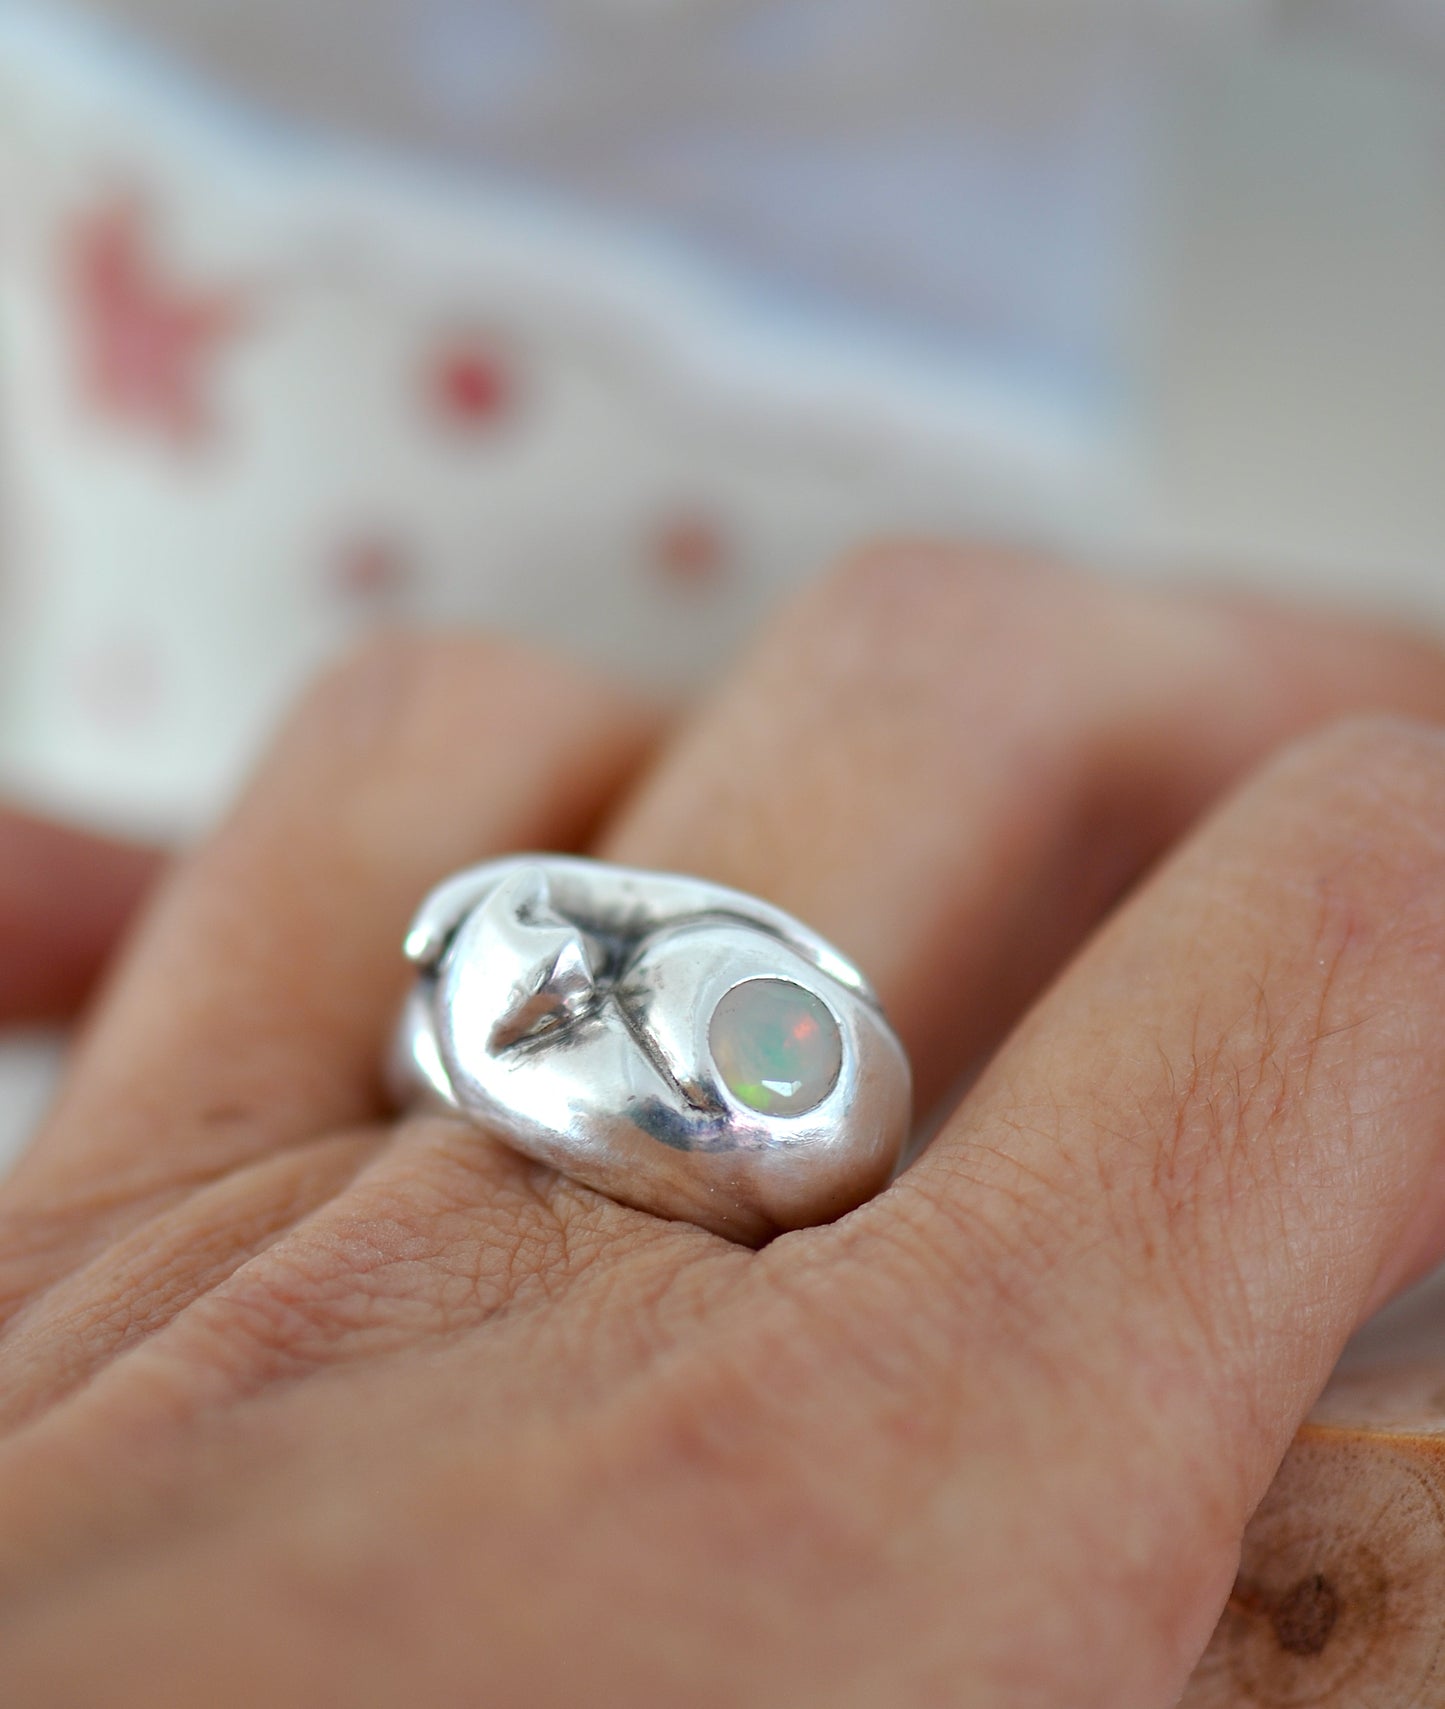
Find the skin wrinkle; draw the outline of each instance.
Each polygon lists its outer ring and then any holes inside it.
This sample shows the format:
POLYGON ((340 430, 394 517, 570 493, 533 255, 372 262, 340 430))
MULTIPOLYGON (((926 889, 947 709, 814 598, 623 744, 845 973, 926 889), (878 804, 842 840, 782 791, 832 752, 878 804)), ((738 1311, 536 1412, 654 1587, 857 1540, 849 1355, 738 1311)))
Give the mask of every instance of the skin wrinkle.
MULTIPOLYGON (((1185 1057, 1191 1067, 1183 1084, 1170 1071, 1169 1099, 1176 1111, 1176 1143, 1166 1154, 1166 1177, 1175 1183, 1173 1219, 1193 1216, 1196 1202, 1219 1203, 1227 1226, 1229 1205, 1246 1200, 1249 1184, 1269 1183, 1268 1203, 1282 1203, 1289 1174, 1275 1140, 1298 1094, 1309 1088, 1320 1057, 1319 1032, 1342 1037, 1352 1036, 1317 1022, 1340 990, 1344 952, 1351 944, 1351 933, 1344 933, 1336 957, 1326 960, 1324 990, 1315 982, 1316 1001, 1307 995, 1285 1019, 1275 1012, 1265 976, 1256 976, 1240 1017, 1220 1031, 1209 1024, 1202 1004, 1194 1012, 1194 1039, 1185 1057), (1223 1198, 1213 1199, 1199 1187, 1201 1167, 1217 1172, 1223 1198), (1239 1143, 1242 1134, 1251 1135, 1251 1144, 1239 1143)), ((1210 1262, 1201 1260, 1197 1236, 1190 1257, 1195 1273, 1220 1276, 1220 1261, 1241 1275, 1241 1255, 1228 1245, 1210 1262)), ((1195 1314, 1206 1329, 1219 1330, 1221 1321, 1196 1308, 1195 1314)), ((1158 1132, 1151 1121, 1143 1130, 1158 1132)), ((1168 1250, 1178 1245, 1177 1233, 1168 1250)))
MULTIPOLYGON (((468 1223, 467 1208, 441 1193, 434 1170, 414 1178, 388 1211, 388 1194, 377 1195, 366 1214, 354 1209, 330 1231, 325 1206, 194 1304, 175 1325, 185 1357, 209 1344, 225 1344, 233 1355, 225 1362, 232 1398, 302 1377, 312 1371, 402 1350, 423 1338, 441 1340, 475 1330, 480 1322, 539 1312, 559 1298, 565 1281, 546 1281, 547 1271, 526 1270, 526 1242, 488 1240, 468 1223), (251 1348, 249 1356, 236 1358, 238 1338, 251 1348), (480 1315, 458 1308, 480 1298, 480 1315), (465 1253, 474 1254, 474 1265, 458 1262, 465 1253), (461 1217, 463 1227, 451 1228, 452 1217, 461 1217)), ((615 1231, 610 1241, 601 1232, 565 1282, 567 1290, 617 1250, 615 1231)), ((666 1239, 638 1217, 650 1242, 666 1239)))
MULTIPOLYGON (((1148 1202, 1135 1202, 1136 1226, 1162 1226, 1166 1238, 1149 1256, 1168 1255, 1168 1272, 1221 1364, 1238 1357, 1257 1335, 1255 1299, 1269 1292, 1253 1274, 1231 1230, 1242 1206, 1255 1208, 1246 1225, 1252 1242, 1258 1242, 1257 1207, 1278 1207, 1280 1236, 1290 1231, 1284 1207, 1293 1203, 1294 1152, 1299 1137, 1292 1112, 1309 1094, 1318 1053, 1318 1017, 1331 1000, 1326 988, 1316 1006, 1301 1005, 1311 1020, 1303 1026, 1274 1014, 1267 979, 1253 979, 1251 1007, 1220 1033, 1197 1011, 1184 1080, 1171 1071, 1162 1106, 1175 1112, 1167 1144, 1157 1145, 1158 1125, 1145 1120, 1143 1148, 1154 1157, 1148 1202)), ((1340 957, 1330 963, 1324 986, 1332 988, 1339 976, 1340 957)), ((1311 1136, 1316 1142, 1327 1126, 1315 1116, 1311 1136)))
MULTIPOLYGON (((1331 1001, 1351 936, 1348 926, 1320 987, 1314 1025, 1299 1029, 1298 1050, 1303 1071, 1284 1060, 1285 1027, 1269 1014, 1270 973, 1254 976, 1254 1014, 1225 1029, 1222 1040, 1206 1058, 1201 1051, 1201 1037, 1208 1029, 1202 1015, 1196 1015, 1195 1038, 1186 1055, 1192 1069, 1183 1086, 1175 1076, 1166 1045, 1157 1047, 1168 1073, 1164 1104, 1176 1111, 1173 1143, 1156 1150, 1151 1139, 1144 1142, 1155 1157, 1155 1184, 1170 1220, 1170 1206, 1189 1206, 1198 1196, 1192 1167, 1174 1184, 1180 1159, 1189 1156, 1190 1115, 1203 1110, 1201 1157, 1211 1157, 1225 1131, 1244 1126, 1258 1126, 1266 1136, 1285 1119, 1288 1105, 1297 1094, 1309 1092, 1322 1037, 1345 1037, 1345 1030, 1325 1025, 1322 1018, 1331 1001), (1227 1097, 1218 1084, 1217 1065, 1226 1058, 1232 1063, 1233 1090, 1227 1097), (1234 1034, 1259 1037, 1259 1046, 1237 1050, 1234 1034), (1246 1081, 1246 1064, 1253 1063, 1252 1079, 1246 1081), (1258 1102, 1263 1098, 1267 1105, 1261 1114, 1258 1102)), ((1235 1148, 1223 1148, 1226 1157, 1236 1154, 1235 1148)))
POLYGON ((1253 1012, 1218 1031, 1203 1007, 1196 1012, 1184 1079, 1174 1078, 1172 1114, 1164 1144, 1160 1144, 1158 1123, 1147 1130, 1139 1148, 1153 1159, 1150 1175, 1155 1200, 1153 1222, 1165 1231, 1164 1249, 1196 1245, 1203 1233, 1195 1221, 1201 1206, 1218 1211, 1220 1224, 1227 1223, 1231 1204, 1241 1197, 1235 1182, 1241 1169, 1264 1162, 1271 1153, 1272 1132, 1287 1107, 1283 1068, 1279 1060, 1279 1036, 1264 986, 1254 980, 1253 1012))
POLYGON ((1048 1122, 1010 1105, 996 1106, 988 1122, 951 1151, 942 1183, 932 1180, 926 1193, 907 1175, 875 1205, 855 1214, 857 1236, 852 1245, 853 1261, 873 1269, 890 1254, 901 1273, 910 1279, 909 1292, 928 1308, 921 1325, 909 1325, 909 1346, 933 1356, 923 1367, 942 1381, 962 1341, 978 1347, 1008 1347, 1015 1358, 1036 1346, 1058 1351, 1052 1325, 1060 1307, 1056 1279, 1099 1247, 1099 1236, 1072 1213, 1069 1195, 1057 1178, 1021 1159, 989 1132, 1041 1140, 1052 1150, 1066 1128, 1056 1102, 1048 1122))
MULTIPOLYGON (((498 1318, 519 1313, 529 1317, 559 1295, 559 1286, 526 1269, 526 1257, 506 1242, 458 1242, 440 1227, 425 1242, 412 1232, 416 1205, 398 1205, 393 1223, 408 1250, 399 1257, 376 1240, 370 1251, 356 1244, 355 1229, 368 1226, 375 1237, 385 1227, 374 1218, 353 1228, 341 1245, 312 1252, 292 1269, 279 1242, 224 1278, 182 1313, 179 1328, 194 1356, 198 1346, 228 1347, 217 1368, 228 1372, 226 1394, 232 1400, 262 1388, 274 1389, 336 1362, 362 1359, 393 1348, 405 1348, 423 1335, 441 1341, 476 1327, 448 1305, 448 1279, 463 1283, 463 1295, 475 1297, 498 1254, 505 1260, 501 1286, 492 1288, 487 1309, 498 1318), (474 1272, 458 1265, 458 1253, 491 1254, 474 1272), (219 1324, 203 1322, 212 1307, 221 1307, 219 1324), (373 1289, 376 1278, 386 1274, 386 1290, 373 1289)), ((556 1194, 581 1196, 585 1216, 612 1208, 567 1182, 543 1189, 543 1172, 522 1164, 533 1181, 533 1207, 551 1207, 556 1194)), ((616 1232, 589 1237, 589 1253, 580 1270, 589 1271, 603 1256, 618 1254, 616 1232)), ((660 1299, 676 1292, 675 1266, 664 1262, 664 1279, 653 1292, 660 1299)), ((306 1232, 314 1217, 283 1239, 312 1238, 306 1232)), ((724 1260, 739 1256, 723 1242, 713 1242, 724 1260)), ((570 1230, 570 1216, 552 1213, 552 1221, 570 1230)), ((519 1160, 503 1153, 507 1168, 518 1171, 519 1160)), ((636 1219, 652 1235, 651 1219, 636 1219)), ((465 1203, 456 1204, 456 1214, 466 1215, 465 1203)))
POLYGON ((143 1166, 120 1177, 101 1192, 87 1182, 85 1194, 50 1211, 22 1197, 0 1224, 5 1258, 0 1260, 0 1352, 9 1334, 33 1306, 44 1301, 51 1290, 103 1260, 113 1248, 137 1232, 183 1208, 194 1197, 226 1182, 233 1171, 228 1167, 178 1180, 170 1173, 162 1186, 148 1182, 155 1166, 143 1166), (18 1280, 6 1285, 3 1279, 7 1267, 18 1271, 18 1280), (55 1264, 55 1253, 66 1253, 71 1268, 55 1264))
MULTIPOLYGON (((327 864, 324 832, 334 831, 336 798, 347 782, 346 765, 335 764, 328 748, 338 720, 346 727, 344 746, 358 778, 372 790, 377 731, 399 740, 394 695, 429 694, 435 706, 419 723, 440 728, 457 709, 448 685, 477 658, 474 642, 389 643, 340 669, 292 723, 290 744, 202 858, 172 884, 149 928, 152 941, 171 933, 182 964, 177 996, 194 1032, 228 1036, 226 1049, 206 1052, 213 1082, 196 1115, 138 1109, 136 1049, 85 1052, 86 1075, 99 1116, 64 1099, 49 1128, 72 1130, 82 1154, 68 1159, 47 1135, 34 1149, 11 1190, 34 1184, 37 1196, 69 1172, 88 1196, 100 1167, 116 1182, 114 1221, 95 1245, 51 1240, 24 1269, 18 1287, 29 1291, 91 1261, 131 1221, 143 1223, 150 1214, 149 1182, 136 1181, 136 1204, 127 1208, 122 1180, 131 1158, 177 1191, 157 1193, 161 1205, 258 1154, 279 1149, 288 1119, 298 1138, 309 1139, 303 1112, 322 1105, 337 1124, 375 1114, 380 1107, 375 1044, 381 1020, 355 1025, 356 990, 379 984, 368 1003, 377 1017, 390 1008, 407 978, 395 949, 403 915, 416 899, 410 882, 397 905, 397 931, 377 933, 380 982, 367 972, 308 985, 254 928, 254 863, 269 860, 277 810, 292 818, 285 883, 318 923, 336 912, 337 871, 327 864), (230 1047, 230 1015, 250 987, 270 981, 274 972, 283 979, 289 1027, 248 1038, 244 1051, 230 1047), (354 1030, 357 1053, 343 1061, 327 1049, 296 1055, 295 1037, 334 1034, 354 1030), (156 1154, 141 1136, 172 1120, 188 1129, 183 1162, 170 1149, 156 1154), (192 943, 220 935, 227 953, 211 956, 199 985, 192 973, 192 943), (211 1120, 215 1109, 239 1112, 265 1107, 265 1121, 211 1120), (327 790, 318 798, 312 765, 324 753, 327 790), (378 693, 370 679, 378 668, 387 681, 378 693), (108 1068, 116 1083, 104 1090, 100 1081, 108 1068)), ((564 766, 537 765, 534 741, 516 743, 513 815, 527 842, 546 839, 573 822, 585 831, 608 788, 622 779, 619 763, 636 763, 636 718, 611 756, 605 748, 618 734, 611 717, 589 717, 564 766), (537 818, 550 813, 556 821, 548 829, 537 818)), ((489 649, 495 690, 523 704, 538 697, 535 660, 496 666, 509 653, 489 649)), ((590 690, 570 674, 549 715, 557 721, 590 690)), ((355 845, 338 850, 340 865, 356 881, 355 845)), ((380 881, 374 860, 365 864, 364 889, 374 890, 380 881)), ((496 813, 497 790, 477 791, 485 812, 496 813)), ((132 971, 136 979, 156 976, 154 948, 150 967, 132 971)), ((413 737, 434 744, 435 734, 413 727, 413 737)), ((124 980, 112 1004, 128 1006, 124 980)))
POLYGON ((653 1242, 702 1244, 707 1238, 635 1213, 623 1213, 602 1198, 490 1142, 481 1143, 465 1126, 441 1123, 413 1130, 416 1137, 433 1139, 410 1161, 402 1153, 383 1166, 393 1177, 382 1193, 395 1188, 400 1216, 416 1218, 416 1190, 426 1186, 435 1196, 427 1218, 439 1228, 439 1247, 473 1257, 465 1271, 483 1319, 535 1295, 543 1302, 560 1297, 570 1285, 616 1253, 620 1236, 619 1215, 626 1216, 626 1245, 641 1247, 653 1242))

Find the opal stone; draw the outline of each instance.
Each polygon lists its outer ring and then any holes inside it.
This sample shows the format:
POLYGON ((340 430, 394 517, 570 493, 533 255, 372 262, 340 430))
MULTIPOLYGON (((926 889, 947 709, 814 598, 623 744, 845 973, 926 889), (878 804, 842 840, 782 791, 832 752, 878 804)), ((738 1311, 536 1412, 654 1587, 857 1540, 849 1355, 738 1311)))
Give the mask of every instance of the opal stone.
POLYGON ((709 1029, 709 1047, 725 1087, 740 1103, 766 1116, 796 1116, 817 1107, 832 1092, 842 1068, 842 1039, 836 1020, 820 998, 791 980, 760 978, 742 982, 727 992, 714 1010, 709 1029))

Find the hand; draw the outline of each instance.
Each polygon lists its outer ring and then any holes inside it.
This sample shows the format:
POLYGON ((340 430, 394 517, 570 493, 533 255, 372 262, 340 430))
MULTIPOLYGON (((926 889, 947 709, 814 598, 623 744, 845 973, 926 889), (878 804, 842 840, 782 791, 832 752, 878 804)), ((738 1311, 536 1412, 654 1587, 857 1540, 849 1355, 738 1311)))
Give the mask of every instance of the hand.
POLYGON ((854 566, 797 605, 691 727, 656 748, 652 720, 570 669, 474 640, 399 641, 370 652, 315 693, 227 828, 171 879, 96 1022, 61 1106, 0 1205, 0 1699, 8 1705, 963 1705, 1154 1709, 1175 1702, 1229 1592, 1242 1528, 1354 1324, 1440 1254, 1445 1228, 1445 737, 1410 722, 1357 721, 1289 747, 1193 831, 1212 801, 1284 742, 1352 710, 1445 717, 1445 663, 1410 639, 1242 603, 1122 592, 1030 567, 903 551, 854 566), (406 976, 397 947, 412 906, 437 877, 505 848, 553 846, 705 874, 782 903, 862 962, 910 1048, 925 1106, 986 1063, 919 1163, 861 1212, 754 1252, 601 1200, 450 1121, 385 1119, 376 1063, 406 976))

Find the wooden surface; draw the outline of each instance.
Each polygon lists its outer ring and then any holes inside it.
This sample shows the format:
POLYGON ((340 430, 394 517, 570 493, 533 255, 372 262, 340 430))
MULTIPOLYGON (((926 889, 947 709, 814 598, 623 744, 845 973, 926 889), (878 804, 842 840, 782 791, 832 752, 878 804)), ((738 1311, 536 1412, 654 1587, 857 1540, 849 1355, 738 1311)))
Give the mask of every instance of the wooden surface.
POLYGON ((1362 1333, 1298 1437, 1247 1534, 1235 1593, 1182 1703, 1188 1709, 1445 1709, 1445 1278, 1437 1278, 1362 1333))

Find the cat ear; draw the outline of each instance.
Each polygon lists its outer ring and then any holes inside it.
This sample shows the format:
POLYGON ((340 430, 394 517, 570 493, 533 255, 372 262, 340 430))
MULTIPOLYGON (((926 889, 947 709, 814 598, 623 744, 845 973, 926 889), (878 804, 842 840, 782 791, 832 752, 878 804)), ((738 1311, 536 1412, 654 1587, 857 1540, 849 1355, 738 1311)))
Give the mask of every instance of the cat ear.
POLYGON ((411 923, 405 945, 406 958, 419 968, 433 970, 440 964, 454 935, 467 917, 493 893, 497 886, 496 875, 490 866, 481 866, 459 874, 439 886, 428 895, 411 923))
POLYGON ((522 856, 509 861, 489 862, 455 875, 429 893, 411 922, 405 944, 406 958, 419 968, 432 970, 439 966, 459 928, 479 909, 489 908, 494 898, 502 897, 502 911, 524 919, 548 917, 561 923, 551 906, 548 880, 544 869, 522 856))
POLYGON ((584 934, 551 907, 545 875, 536 868, 524 870, 501 884, 486 905, 488 924, 486 954, 507 957, 518 969, 508 998, 497 1018, 487 1042, 493 1053, 558 1030, 579 1017, 595 1002, 597 975, 584 934))

